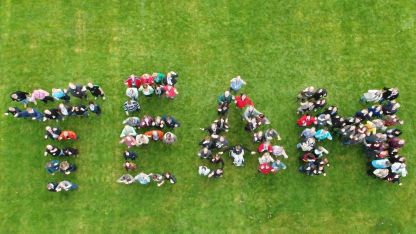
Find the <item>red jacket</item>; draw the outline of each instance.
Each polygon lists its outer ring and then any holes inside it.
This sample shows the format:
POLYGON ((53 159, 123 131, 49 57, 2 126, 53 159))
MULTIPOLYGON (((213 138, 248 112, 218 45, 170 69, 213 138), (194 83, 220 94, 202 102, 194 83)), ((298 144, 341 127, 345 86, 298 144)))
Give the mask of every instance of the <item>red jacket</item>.
POLYGON ((298 126, 302 127, 303 126, 309 126, 315 124, 316 124, 316 118, 312 116, 304 115, 300 117, 297 121, 298 126))
POLYGON ((66 130, 64 132, 63 130, 58 138, 58 140, 67 140, 71 139, 72 140, 76 140, 77 138, 77 136, 75 132, 66 130))
POLYGON ((258 150, 259 153, 262 153, 268 151, 266 152, 272 153, 273 149, 273 148, 269 143, 267 147, 265 143, 263 143, 259 145, 258 150))
POLYGON ((129 77, 125 82, 129 88, 134 87, 139 88, 141 85, 141 80, 138 78, 137 77, 133 78, 129 77))
POLYGON ((243 101, 241 98, 241 96, 237 96, 235 99, 235 103, 237 107, 241 109, 245 107, 246 106, 253 105, 254 107, 254 105, 250 98, 247 95, 246 97, 243 101))
POLYGON ((152 84, 154 84, 154 80, 152 76, 149 75, 145 76, 147 75, 142 75, 140 78, 142 84, 154 85, 152 84))
POLYGON ((157 134, 158 139, 156 140, 163 140, 163 137, 164 133, 162 131, 158 130, 150 130, 152 131, 148 131, 143 134, 149 137, 149 138, 154 140, 153 136, 153 132, 156 132, 157 134))

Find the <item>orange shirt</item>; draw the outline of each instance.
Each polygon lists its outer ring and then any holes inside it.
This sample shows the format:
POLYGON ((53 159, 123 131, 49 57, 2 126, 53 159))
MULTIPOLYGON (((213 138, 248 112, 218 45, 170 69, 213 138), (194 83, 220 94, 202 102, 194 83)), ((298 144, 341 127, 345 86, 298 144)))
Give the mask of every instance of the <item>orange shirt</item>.
POLYGON ((143 134, 147 136, 151 139, 156 140, 154 139, 153 138, 153 132, 156 132, 158 137, 157 141, 158 140, 162 140, 164 133, 162 131, 158 130, 150 130, 152 131, 148 131, 143 134))
POLYGON ((58 139, 59 140, 70 140, 68 139, 76 140, 77 138, 77 136, 75 132, 67 130, 63 131, 62 131, 58 139), (65 132, 68 135, 66 136, 65 137, 65 132))

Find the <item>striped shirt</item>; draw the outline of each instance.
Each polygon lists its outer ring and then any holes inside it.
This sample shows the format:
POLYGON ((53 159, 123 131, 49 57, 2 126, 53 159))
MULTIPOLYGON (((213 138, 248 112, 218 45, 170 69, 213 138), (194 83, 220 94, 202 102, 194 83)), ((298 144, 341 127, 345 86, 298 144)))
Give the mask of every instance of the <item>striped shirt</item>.
POLYGON ((130 112, 136 111, 140 109, 139 103, 133 100, 129 100, 131 101, 126 101, 124 104, 124 110, 130 112))

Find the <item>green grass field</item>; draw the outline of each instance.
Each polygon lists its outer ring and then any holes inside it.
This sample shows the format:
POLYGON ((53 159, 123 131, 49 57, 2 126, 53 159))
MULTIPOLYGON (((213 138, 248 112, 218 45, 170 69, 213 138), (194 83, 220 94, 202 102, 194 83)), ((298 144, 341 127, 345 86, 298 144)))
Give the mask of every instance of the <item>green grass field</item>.
MULTIPOLYGON (((196 1, 22 1, 0 0, 0 101, 2 110, 13 105, 8 94, 19 89, 30 91, 36 88, 66 87, 69 81, 84 83, 91 80, 101 84, 109 99, 101 103, 104 115, 85 120, 70 119, 60 123, 60 127, 76 130, 82 138, 74 145, 81 150, 81 156, 74 160, 79 168, 69 179, 79 184, 79 191, 67 193, 49 193, 45 187, 47 181, 64 179, 61 175, 49 176, 43 166, 49 160, 42 155, 47 142, 43 138, 43 129, 48 124, 0 117, 0 233, 9 233, 231 233, 307 233, 416 233, 415 170, 416 164, 413 158, 416 148, 414 116, 416 80, 416 1, 258 1, 254 0, 196 1), (359 147, 343 147, 338 140, 326 144, 331 164, 326 177, 307 177, 297 171, 299 154, 295 148, 299 130, 296 124, 296 93, 307 85, 326 87, 329 92, 328 102, 339 105, 341 114, 350 115, 362 107, 358 102, 360 95, 368 89, 396 85, 401 91, 399 116, 405 121, 403 138, 408 140, 402 154, 409 158, 408 166, 409 174, 398 187, 366 176, 366 158, 359 147), (216 181, 197 176, 197 168, 201 163, 196 154, 199 142, 205 135, 197 128, 207 126, 216 116, 215 107, 216 97, 229 85, 229 80, 239 73, 248 83, 244 90, 267 116, 284 139, 278 143, 285 146, 290 157, 286 162, 289 169, 275 176, 263 176, 256 173, 257 157, 248 158, 245 168, 236 168, 226 159, 225 177, 216 181), (182 126, 174 132, 180 141, 175 145, 152 144, 139 150, 138 168, 147 172, 172 171, 178 179, 177 185, 124 186, 114 182, 123 172, 121 155, 125 147, 118 144, 124 116, 121 104, 126 100, 123 80, 132 73, 139 74, 156 71, 166 72, 176 70, 180 75, 178 86, 180 94, 176 100, 140 100, 143 114, 171 114, 181 121, 182 126)), ((227 135, 231 142, 251 145, 251 137, 244 131, 239 111, 232 108, 229 114, 231 131, 227 135)))

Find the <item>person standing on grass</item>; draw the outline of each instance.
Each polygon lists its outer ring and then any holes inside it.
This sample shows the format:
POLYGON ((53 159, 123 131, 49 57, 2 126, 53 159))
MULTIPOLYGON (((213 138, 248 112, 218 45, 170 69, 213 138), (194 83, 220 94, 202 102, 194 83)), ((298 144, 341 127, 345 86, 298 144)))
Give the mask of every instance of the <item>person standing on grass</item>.
POLYGON ((90 112, 95 113, 98 117, 101 113, 101 109, 100 106, 95 103, 91 101, 90 101, 88 105, 88 110, 89 108, 90 112))
POLYGON ((230 91, 238 92, 245 84, 246 86, 246 82, 243 79, 242 80, 240 76, 238 76, 230 80, 230 91))
POLYGON ((247 95, 242 93, 243 94, 241 94, 235 98, 235 103, 237 108, 242 109, 246 107, 247 106, 254 106, 253 102, 251 100, 247 95))
POLYGON ((170 116, 164 116, 166 115, 162 116, 161 120, 163 125, 164 125, 170 128, 176 128, 180 126, 180 124, 174 117, 170 116))
POLYGON ((28 103, 29 103, 30 94, 26 92, 20 91, 16 91, 11 94, 10 97, 13 100, 11 101, 16 101, 22 104, 23 104, 24 108, 26 108, 28 103))
POLYGON ((132 113, 137 111, 138 113, 140 110, 140 106, 138 102, 134 100, 129 100, 124 103, 124 110, 127 116, 130 114, 128 113, 132 113))
POLYGON ((129 97, 129 98, 137 101, 139 97, 139 92, 137 88, 133 87, 130 87, 126 89, 126 96, 129 97))
POLYGON ((149 144, 149 137, 143 134, 138 134, 136 137, 136 146, 146 145, 149 144))
POLYGON ((144 135, 154 140, 154 141, 163 140, 164 133, 162 131, 158 130, 150 130, 152 131, 148 131, 144 133, 144 135))
POLYGON ((220 136, 219 135, 223 130, 219 128, 218 128, 216 123, 212 123, 210 127, 206 128, 200 128, 200 130, 204 131, 208 131, 211 137, 215 139, 216 139, 220 136))
POLYGON ((161 85, 166 76, 162 73, 158 72, 154 72, 152 75, 152 77, 154 81, 155 84, 160 85, 161 85))
POLYGON ((124 169, 127 171, 132 171, 137 169, 137 165, 135 163, 127 161, 126 160, 123 164, 124 169))
POLYGON ((45 103, 47 103, 49 101, 53 102, 55 99, 51 96, 50 96, 49 92, 46 91, 41 89, 38 89, 34 90, 31 96, 30 101, 37 105, 37 101, 35 100, 39 100, 45 103))
POLYGON ((67 89, 69 93, 73 96, 81 99, 86 98, 87 98, 87 91, 86 87, 79 84, 75 84, 71 82, 68 85, 68 89, 67 89))
POLYGON ((162 84, 165 86, 175 86, 175 85, 177 82, 178 74, 176 72, 172 71, 170 72, 168 72, 166 76, 162 81, 162 84))
POLYGON ((135 127, 133 127, 129 125, 125 125, 120 136, 122 138, 126 136, 131 136, 135 137, 137 134, 134 128, 135 127))
POLYGON ((163 87, 163 91, 167 98, 170 99, 174 99, 179 93, 175 87, 176 86, 166 85, 164 86, 163 87))
POLYGON ((98 85, 94 84, 90 82, 89 82, 86 87, 86 89, 90 91, 93 96, 94 96, 95 100, 99 97, 102 97, 103 101, 104 100, 106 99, 103 89, 98 85))
POLYGON ((131 87, 139 88, 141 86, 141 82, 140 78, 139 78, 133 74, 129 76, 127 80, 124 81, 124 84, 128 86, 126 87, 133 88, 131 87))
POLYGON ((218 105, 223 105, 225 103, 228 105, 232 102, 234 98, 230 93, 230 91, 226 90, 228 91, 226 91, 222 94, 218 96, 217 101, 218 101, 218 105))
POLYGON ((153 95, 154 91, 153 87, 152 87, 148 84, 144 84, 137 90, 143 93, 142 94, 146 97, 151 97, 153 95))
POLYGON ((129 148, 136 145, 136 141, 135 137, 131 136, 127 136, 125 137, 118 143, 122 144, 126 144, 128 148, 129 148))
POLYGON ((67 93, 67 90, 58 88, 53 88, 52 91, 52 97, 56 99, 54 100, 65 100, 63 101, 68 102, 70 101, 70 97, 67 93))
POLYGON ((219 169, 214 170, 210 173, 208 174, 208 178, 218 178, 222 177, 224 173, 223 169, 219 168, 219 169))
POLYGON ((78 140, 79 138, 74 131, 67 130, 63 130, 65 131, 62 131, 58 138, 59 141, 66 140, 78 140))
POLYGON ((124 159, 127 160, 136 160, 137 156, 137 152, 136 154, 135 152, 126 150, 123 154, 124 159))
POLYGON ((154 83, 153 77, 148 74, 143 74, 140 78, 142 86, 145 84, 149 85, 147 86, 152 86, 154 83))
POLYGON ((244 112, 243 114, 243 118, 248 122, 252 121, 250 120, 254 118, 255 118, 261 114, 262 114, 261 112, 254 108, 254 106, 248 106, 244 112))
POLYGON ((177 141, 177 137, 172 133, 170 132, 166 132, 163 137, 163 142, 166 144, 172 144, 176 142, 177 141))

